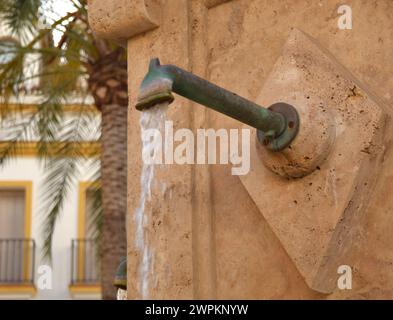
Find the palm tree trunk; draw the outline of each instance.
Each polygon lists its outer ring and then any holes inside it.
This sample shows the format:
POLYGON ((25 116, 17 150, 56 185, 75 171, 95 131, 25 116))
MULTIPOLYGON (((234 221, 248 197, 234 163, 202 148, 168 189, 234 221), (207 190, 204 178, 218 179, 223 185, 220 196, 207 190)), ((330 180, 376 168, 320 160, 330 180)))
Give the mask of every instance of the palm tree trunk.
POLYGON ((101 157, 101 172, 103 217, 100 249, 101 253, 101 282, 103 299, 116 299, 116 290, 113 283, 117 267, 121 259, 126 256, 126 223, 127 183, 127 109, 128 103, 127 80, 127 66, 125 53, 120 49, 104 56, 90 68, 89 87, 94 98, 96 106, 101 110, 102 117, 101 124, 101 142, 102 146, 101 157))
POLYGON ((127 106, 121 105, 102 105, 102 139, 101 170, 102 192, 103 214, 103 221, 101 245, 101 278, 103 299, 114 299, 116 296, 116 291, 113 285, 113 282, 116 270, 121 258, 126 256, 126 225, 125 221, 126 213, 127 163, 126 159, 127 137, 127 106))

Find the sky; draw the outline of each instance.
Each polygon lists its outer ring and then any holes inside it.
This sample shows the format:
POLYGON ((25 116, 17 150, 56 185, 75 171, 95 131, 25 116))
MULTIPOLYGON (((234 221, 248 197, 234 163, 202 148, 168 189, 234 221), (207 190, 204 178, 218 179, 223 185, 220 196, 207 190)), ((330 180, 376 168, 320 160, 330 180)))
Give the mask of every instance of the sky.
MULTIPOLYGON (((66 14, 75 10, 75 8, 73 5, 71 0, 43 0, 43 8, 45 11, 49 19, 57 19, 60 17, 64 16, 66 14)), ((61 30, 55 30, 53 34, 54 41, 55 45, 60 39, 62 35, 62 34, 61 30)))

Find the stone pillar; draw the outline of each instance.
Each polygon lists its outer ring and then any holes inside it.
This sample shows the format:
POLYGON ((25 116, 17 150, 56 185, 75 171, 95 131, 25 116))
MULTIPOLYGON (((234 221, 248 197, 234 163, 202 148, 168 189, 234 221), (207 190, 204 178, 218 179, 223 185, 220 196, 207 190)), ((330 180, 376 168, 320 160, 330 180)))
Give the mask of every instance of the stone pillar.
MULTIPOLYGON (((340 30, 337 25, 339 3, 333 0, 325 1, 294 2, 259 0, 149 0, 95 0, 89 2, 89 21, 97 35, 119 41, 128 47, 130 103, 128 119, 128 299, 143 298, 139 285, 140 252, 135 248, 135 232, 134 213, 139 204, 141 161, 139 118, 140 114, 134 107, 140 84, 146 72, 150 58, 159 57, 162 64, 175 64, 251 100, 266 106, 278 100, 284 100, 300 106, 302 118, 315 124, 315 117, 310 116, 310 110, 326 111, 331 119, 321 116, 322 125, 330 124, 327 153, 315 163, 305 158, 307 175, 296 179, 281 176, 289 170, 285 159, 274 159, 274 163, 281 163, 280 169, 273 168, 270 156, 254 146, 251 151, 251 172, 241 178, 231 175, 231 165, 169 165, 156 168, 152 199, 146 206, 148 220, 146 236, 153 253, 151 276, 147 297, 154 299, 197 299, 338 298, 357 297, 392 298, 393 272, 390 266, 393 262, 393 236, 390 231, 393 203, 389 194, 392 189, 393 154, 390 146, 393 61, 388 53, 393 49, 391 38, 393 23, 388 14, 393 8, 391 1, 385 0, 374 2, 346 1, 352 9, 353 30, 340 30), (337 286, 339 265, 349 265, 352 269, 352 290, 340 290, 337 286)), ((197 128, 244 128, 241 123, 177 96, 166 117, 174 122, 174 129, 190 128, 195 132, 197 128)))

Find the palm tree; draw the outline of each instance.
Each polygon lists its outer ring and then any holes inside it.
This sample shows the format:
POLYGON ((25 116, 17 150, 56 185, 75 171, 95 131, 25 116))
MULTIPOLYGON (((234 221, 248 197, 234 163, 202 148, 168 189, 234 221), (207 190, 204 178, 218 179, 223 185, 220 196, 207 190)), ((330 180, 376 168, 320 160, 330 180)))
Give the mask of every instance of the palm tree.
MULTIPOLYGON (((95 105, 101 112, 101 170, 92 169, 92 176, 101 177, 101 190, 97 190, 97 195, 102 194, 102 215, 98 209, 94 220, 99 227, 96 238, 100 240, 102 289, 104 299, 114 299, 116 295, 112 284, 117 265, 126 252, 125 216, 126 212, 126 156, 127 84, 126 54, 124 49, 116 44, 95 37, 87 22, 87 0, 61 0, 62 4, 68 3, 71 9, 59 15, 51 4, 52 0, 0 0, 0 20, 9 31, 20 41, 3 41, 0 45, 0 98, 5 106, 12 100, 20 101, 26 90, 33 91, 39 98, 37 112, 25 121, 13 126, 6 143, 0 147, 0 163, 13 158, 22 141, 27 138, 34 132, 39 138, 39 153, 45 163, 46 173, 45 187, 44 254, 50 258, 52 239, 56 223, 70 187, 78 174, 78 162, 86 160, 77 147, 77 142, 92 130, 89 117, 84 115, 82 108, 79 116, 73 121, 64 121, 63 107, 71 97, 77 95, 83 99, 89 96, 94 98, 95 105), (55 155, 48 153, 48 143, 59 140, 63 141, 55 155)), ((99 168, 95 160, 92 168, 99 168)), ((11 112, 6 111, 9 118, 11 112)))

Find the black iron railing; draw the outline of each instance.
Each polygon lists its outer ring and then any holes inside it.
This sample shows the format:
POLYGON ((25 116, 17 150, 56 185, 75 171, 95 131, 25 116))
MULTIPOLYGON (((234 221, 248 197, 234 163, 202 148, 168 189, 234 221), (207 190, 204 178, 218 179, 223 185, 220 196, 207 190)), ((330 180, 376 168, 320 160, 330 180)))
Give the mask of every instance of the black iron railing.
POLYGON ((0 284, 9 284, 34 283, 35 255, 35 241, 31 239, 0 239, 0 284))
POLYGON ((99 284, 100 280, 99 265, 99 260, 98 247, 95 240, 91 239, 72 239, 71 242, 71 284, 83 284, 90 285, 99 284))

